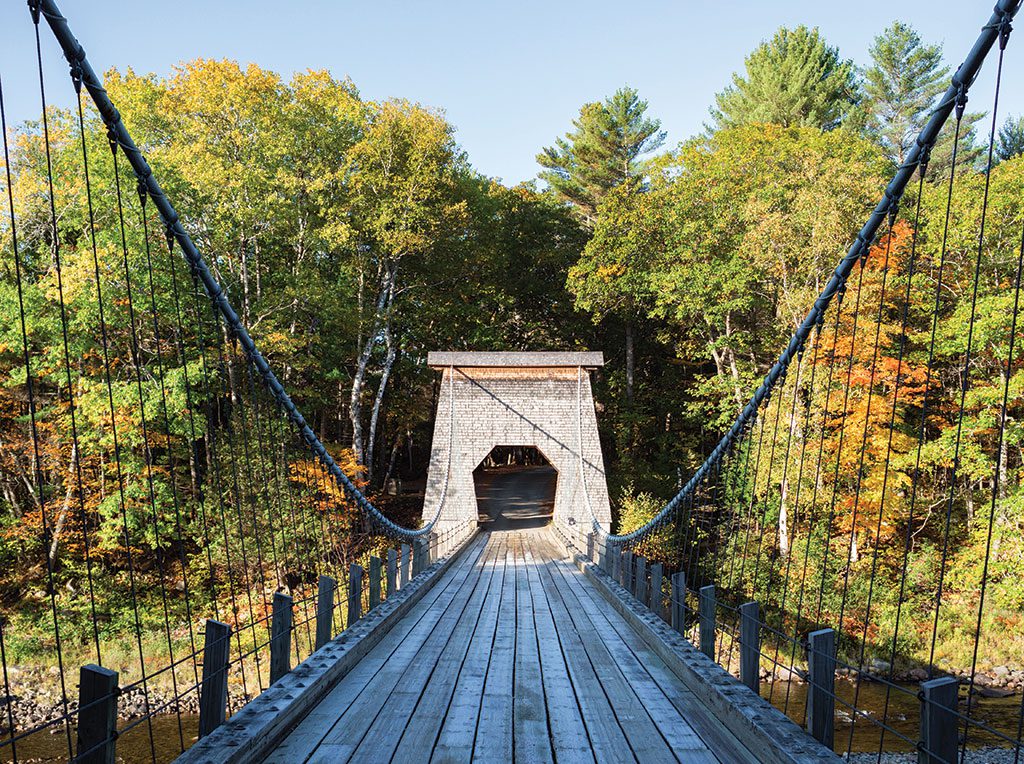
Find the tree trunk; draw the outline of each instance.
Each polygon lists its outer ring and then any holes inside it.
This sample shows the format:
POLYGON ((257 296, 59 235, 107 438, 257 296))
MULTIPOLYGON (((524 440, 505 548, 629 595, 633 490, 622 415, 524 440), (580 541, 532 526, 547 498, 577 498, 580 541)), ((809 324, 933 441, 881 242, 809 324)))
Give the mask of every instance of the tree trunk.
POLYGON ((371 331, 358 356, 356 370, 353 379, 350 395, 350 409, 349 414, 353 432, 353 449, 357 464, 368 467, 365 461, 366 454, 362 423, 362 396, 365 386, 367 368, 380 331, 385 309, 390 307, 390 302, 393 291, 395 271, 383 267, 380 289, 376 303, 376 314, 371 331))
POLYGON ((396 359, 396 351, 390 326, 390 319, 386 319, 384 334, 386 353, 379 385, 375 397, 371 414, 367 443, 367 455, 366 460, 367 478, 371 479, 374 473, 374 457, 377 429, 382 403, 393 366, 396 359))
POLYGON ((627 319, 625 326, 625 356, 626 378, 626 398, 628 403, 632 404, 634 393, 634 327, 632 319, 627 319))
POLYGON ((780 555, 784 558, 788 556, 790 544, 788 525, 787 510, 788 480, 785 476, 782 482, 781 489, 778 525, 778 531, 779 549, 780 555))
MULTIPOLYGON (((1000 439, 1000 447, 998 457, 998 476, 997 495, 1000 500, 1006 499, 1007 493, 1008 440, 1008 434, 1006 431, 1008 421, 1008 417, 1005 408, 1001 412, 1002 415, 1000 424, 1002 435, 1000 439)), ((1006 378, 1006 373, 1005 368, 1000 373, 1000 385, 1005 390, 1006 378)))
POLYGON ((55 565, 59 546, 59 541, 66 522, 71 500, 74 490, 74 477, 77 461, 77 450, 73 444, 70 456, 68 470, 67 487, 61 508, 53 527, 50 548, 48 554, 51 568, 55 565))

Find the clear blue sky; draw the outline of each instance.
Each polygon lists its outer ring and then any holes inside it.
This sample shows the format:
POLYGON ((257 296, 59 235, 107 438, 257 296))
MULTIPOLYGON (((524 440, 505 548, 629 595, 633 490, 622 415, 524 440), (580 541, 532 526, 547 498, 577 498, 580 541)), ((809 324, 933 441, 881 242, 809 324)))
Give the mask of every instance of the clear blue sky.
MULTIPOLYGON (((113 66, 166 75, 175 63, 200 56, 252 62, 287 75, 308 68, 327 68, 337 76, 351 76, 366 99, 399 96, 444 109, 475 168, 512 184, 536 175, 535 153, 566 131, 582 103, 603 98, 625 83, 638 88, 675 143, 700 131, 714 96, 742 66, 745 55, 781 25, 816 25, 841 54, 864 66, 872 38, 897 17, 911 23, 927 41, 943 43, 948 63, 958 65, 991 12, 993 1, 861 0, 857 2, 649 2, 636 11, 627 3, 523 0, 513 3, 462 0, 433 3, 390 0, 278 2, 267 0, 173 0, 126 3, 122 0, 65 0, 60 4, 98 71, 113 66)), ((31 22, 24 0, 2 0, 0 7, 0 67, 10 119, 15 121, 39 114, 31 22)), ((1024 39, 1011 39, 1000 115, 1024 112, 1024 39)), ((66 67, 45 27, 44 50, 53 100, 67 99, 66 67)), ((994 63, 989 63, 972 91, 971 108, 990 110, 994 63)))

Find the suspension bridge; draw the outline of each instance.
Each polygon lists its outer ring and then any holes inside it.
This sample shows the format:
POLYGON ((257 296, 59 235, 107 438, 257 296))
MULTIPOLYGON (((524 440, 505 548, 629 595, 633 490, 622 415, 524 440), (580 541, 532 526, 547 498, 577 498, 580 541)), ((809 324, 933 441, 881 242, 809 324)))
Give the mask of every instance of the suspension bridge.
POLYGON ((615 533, 591 384, 601 353, 431 353, 426 362, 439 377, 432 455, 421 517, 403 517, 368 500, 356 470, 338 462, 293 397, 289 374, 275 368, 201 252, 204 235, 180 215, 54 1, 29 0, 23 33, 35 35, 36 61, 0 80, 6 208, 0 223, 5 319, 18 339, 0 352, 17 360, 12 420, 29 443, 24 491, 34 498, 47 587, 36 599, 49 620, 59 702, 44 718, 28 718, 20 708, 36 680, 16 665, 17 627, 0 621, 3 693, 0 758, 12 761, 635 761, 803 762, 912 756, 923 762, 1022 760, 1024 701, 992 680, 986 650, 1018 637, 1019 615, 1001 587, 1024 569, 1024 560, 1007 557, 1006 498, 1022 476, 1019 301, 1024 248, 1022 189, 993 181, 998 101, 1018 0, 1000 0, 896 173, 763 380, 669 503, 627 532, 615 533), (925 259, 920 204, 932 150, 944 128, 960 137, 968 96, 992 102, 981 184, 965 190, 955 148, 943 182, 945 218, 925 259), (496 493, 481 507, 473 472, 495 447, 532 447, 547 460, 552 500, 496 493), (99 514, 114 518, 121 544, 116 570, 125 592, 126 616, 113 622, 93 592, 102 554, 89 530, 99 514), (3 84, 30 71, 38 78, 41 123, 21 142, 4 109, 3 84), (965 333, 952 337, 942 329, 950 291, 963 295, 965 333), (44 42, 57 44, 70 69, 58 84, 45 77, 44 42), (978 564, 955 582, 946 572, 957 546, 970 546, 978 564), (26 318, 46 313, 57 349, 44 353, 26 318), (965 192, 978 196, 971 220, 951 219, 952 201, 965 192), (83 625, 92 638, 83 662, 69 644, 68 628, 83 625), (994 95, 970 92, 984 63, 997 71, 994 95), (918 496, 926 464, 943 476, 928 505, 918 496), (72 93, 74 108, 59 115, 47 100, 58 88, 72 93), (939 396, 940 373, 957 380, 954 399, 939 396), (921 541, 922 519, 935 515, 941 531, 921 541), (67 279, 71 259, 87 264, 88 279, 67 279), (84 339, 76 317, 87 311, 98 330, 84 339), (891 623, 875 622, 883 598, 896 613, 891 623), (951 645, 972 656, 967 666, 950 664, 951 645), (937 417, 953 423, 940 445, 933 431, 937 417), (869 571, 867 586, 850 584, 853 569, 869 571), (953 367, 938 364, 939 351, 957 356, 953 367), (875 586, 883 567, 897 584, 875 586), (926 543, 928 564, 913 564, 926 543))

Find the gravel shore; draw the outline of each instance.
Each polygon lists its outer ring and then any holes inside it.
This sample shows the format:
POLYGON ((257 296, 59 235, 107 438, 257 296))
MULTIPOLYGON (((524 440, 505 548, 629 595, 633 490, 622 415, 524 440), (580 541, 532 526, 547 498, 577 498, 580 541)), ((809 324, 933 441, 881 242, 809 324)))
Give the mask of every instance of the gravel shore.
MULTIPOLYGON (((1015 764, 1016 749, 987 747, 988 748, 969 749, 964 760, 966 764, 1015 764)), ((906 753, 883 753, 880 760, 881 764, 917 764, 918 758, 916 751, 906 753)), ((855 764, 867 764, 879 761, 878 755, 874 753, 854 753, 844 759, 855 764)), ((1024 761, 1024 753, 1021 753, 1021 761, 1024 761)))

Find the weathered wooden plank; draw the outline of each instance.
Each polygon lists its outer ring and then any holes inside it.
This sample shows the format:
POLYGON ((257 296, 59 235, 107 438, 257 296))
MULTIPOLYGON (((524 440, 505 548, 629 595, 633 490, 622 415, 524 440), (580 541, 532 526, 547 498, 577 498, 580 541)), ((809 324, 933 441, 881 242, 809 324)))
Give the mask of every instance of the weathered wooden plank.
POLYGON ((650 568, 650 588, 648 606, 658 617, 663 617, 663 565, 660 563, 653 563, 650 568))
POLYGON ((408 640, 400 645, 340 717, 317 749, 317 755, 326 757, 335 762, 345 762, 354 753, 382 710, 396 692, 401 695, 408 686, 423 685, 440 653, 464 612, 482 571, 482 566, 474 565, 465 581, 438 619, 429 625, 429 632, 408 640))
POLYGON ((835 632, 831 629, 824 629, 811 632, 808 636, 808 647, 809 689, 807 699, 807 714, 809 731, 814 738, 831 749, 834 743, 835 696, 834 691, 836 663, 835 644, 835 632))
MULTIPOLYGON (((524 534, 518 534, 515 561, 515 618, 516 630, 513 702, 513 736, 515 760, 525 762, 553 762, 553 756, 548 733, 548 725, 540 666, 536 629, 530 587, 526 569, 534 561, 526 559, 526 548, 532 535, 524 534)), ((594 534, 589 534, 592 545, 594 534)))
POLYGON ((466 585, 473 568, 486 546, 484 537, 474 541, 452 568, 409 612, 325 697, 289 734, 266 760, 264 764, 289 764, 296 761, 304 761, 317 747, 343 715, 353 708, 357 699, 383 667, 389 663, 405 665, 414 658, 416 645, 421 644, 436 627, 438 619, 451 605, 457 593, 466 585), (406 648, 405 654, 397 653, 402 647, 406 648))
POLYGON ((699 617, 699 629, 700 651, 711 659, 715 660, 716 615, 717 607, 716 591, 714 585, 705 585, 699 591, 699 603, 698 607, 699 617))
POLYGON ((398 567, 397 552, 394 548, 390 548, 387 553, 386 575, 387 579, 386 584, 386 597, 390 598, 397 593, 397 571, 398 567))
POLYGON ((368 763, 391 759, 398 761, 425 760, 434 743, 452 697, 453 691, 494 572, 493 555, 490 546, 483 557, 481 574, 476 582, 474 590, 458 621, 433 663, 430 654, 421 652, 414 670, 410 671, 391 695, 350 761, 368 763))
POLYGON ((587 585, 579 587, 578 591, 592 600, 595 605, 591 613, 603 615, 618 635, 684 718, 717 757, 723 761, 747 764, 756 764, 760 760, 734 737, 681 680, 665 662, 626 621, 617 611, 608 607, 603 597, 585 577, 581 579, 587 585))
POLYGON ((400 587, 404 587, 410 580, 411 564, 411 548, 408 544, 402 543, 401 548, 400 573, 400 587))
POLYGON ((369 607, 371 610, 375 608, 380 604, 381 600, 382 568, 382 560, 376 556, 371 556, 369 570, 369 607))
POLYGON ((333 638, 334 592, 337 586, 335 578, 323 575, 319 577, 316 616, 316 634, 315 649, 319 650, 333 638))
POLYGON ((685 572, 680 571, 673 574, 671 578, 670 610, 671 616, 670 623, 673 629, 684 635, 685 629, 686 593, 686 579, 685 572))
POLYGON ((759 606, 757 602, 752 601, 743 604, 739 607, 741 620, 740 627, 740 680, 755 693, 759 693, 760 677, 760 631, 759 606))
POLYGON ((552 564, 552 575, 559 590, 578 622, 578 630, 589 629, 594 636, 594 645, 597 653, 608 656, 595 663, 595 667, 606 666, 610 671, 604 678, 605 687, 614 693, 617 713, 634 703, 634 718, 618 717, 640 761, 657 760, 674 760, 676 753, 685 752, 686 761, 713 763, 717 761, 708 751, 707 746, 673 705, 602 614, 596 612, 597 604, 579 590, 587 585, 578 572, 561 562, 552 564), (658 745, 651 740, 641 738, 639 734, 661 736, 662 745, 658 745), (634 740, 634 729, 639 733, 634 740))
POLYGON ((647 586, 647 559, 638 555, 635 559, 635 563, 632 592, 635 597, 643 603, 648 603, 647 586))
POLYGON ((493 568, 488 590, 477 626, 470 643, 466 658, 460 671, 452 700, 444 719, 438 723, 443 723, 435 744, 431 761, 450 764, 467 762, 471 760, 489 660, 495 632, 497 627, 500 596, 506 571, 504 548, 504 542, 492 535, 489 563, 493 568))
POLYGON ((349 573, 347 599, 347 622, 346 627, 350 626, 358 621, 362 616, 362 588, 364 573, 364 569, 356 563, 352 563, 349 569, 349 573))
POLYGON ((921 697, 920 745, 918 752, 918 764, 940 764, 956 761, 958 742, 959 723, 955 713, 957 704, 958 684, 955 677, 944 677, 920 683, 921 697))
POLYGON ((526 570, 534 616, 534 623, 552 748, 559 763, 567 762, 584 764, 595 761, 591 744, 576 695, 548 601, 542 585, 538 569, 549 557, 540 550, 535 537, 525 550, 526 570))
POLYGON ((620 762, 637 760, 602 684, 602 680, 585 649, 582 637, 572 620, 545 566, 538 566, 538 572, 548 602, 580 707, 593 748, 595 759, 599 762, 620 762))
POLYGON ((511 761, 513 753, 513 715, 512 700, 515 651, 515 559, 513 549, 506 548, 505 557, 506 573, 504 577, 500 598, 498 623, 494 638, 484 689, 472 761, 511 761))

